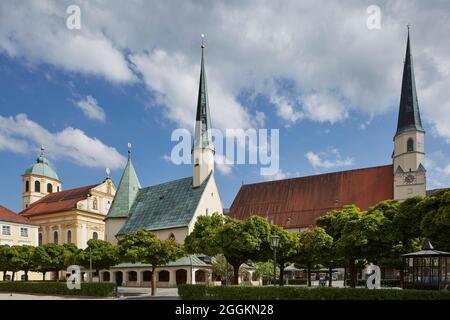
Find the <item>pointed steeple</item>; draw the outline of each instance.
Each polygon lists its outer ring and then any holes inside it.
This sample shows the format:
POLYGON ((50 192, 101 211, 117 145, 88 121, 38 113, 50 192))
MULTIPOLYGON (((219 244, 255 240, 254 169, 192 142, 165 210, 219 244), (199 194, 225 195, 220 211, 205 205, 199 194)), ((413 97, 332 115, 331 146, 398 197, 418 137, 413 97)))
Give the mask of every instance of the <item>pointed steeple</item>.
POLYGON ((208 148, 214 150, 212 142, 210 128, 211 130, 211 123, 208 97, 206 76, 204 62, 204 50, 205 46, 203 42, 204 35, 202 35, 201 56, 201 66, 198 97, 196 116, 195 135, 193 149, 199 148, 200 149, 204 149, 208 148))
POLYGON ((409 24, 408 26, 408 33, 406 53, 405 57, 403 75, 399 110, 397 130, 396 135, 397 135, 403 132, 412 131, 420 131, 424 132, 421 121, 417 96, 412 56, 410 43, 409 24))
POLYGON ((137 175, 131 160, 131 145, 129 142, 128 147, 128 160, 119 184, 112 204, 107 215, 107 218, 124 218, 128 217, 130 209, 134 201, 141 186, 137 175))

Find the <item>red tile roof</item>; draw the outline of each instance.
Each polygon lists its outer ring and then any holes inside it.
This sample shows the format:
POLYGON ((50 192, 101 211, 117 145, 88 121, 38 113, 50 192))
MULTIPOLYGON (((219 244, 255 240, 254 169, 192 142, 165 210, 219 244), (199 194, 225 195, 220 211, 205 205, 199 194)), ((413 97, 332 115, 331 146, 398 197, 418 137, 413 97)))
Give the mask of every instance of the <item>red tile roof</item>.
POLYGON ((270 221, 285 228, 309 227, 314 225, 316 219, 330 211, 349 204, 355 204, 363 210, 367 209, 382 200, 393 199, 393 165, 360 169, 289 179, 244 185, 240 189, 230 209, 230 216, 239 219, 245 219, 252 215, 268 216, 270 221))
POLYGON ((97 184, 94 185, 86 186, 78 188, 67 190, 62 191, 49 194, 43 198, 36 202, 30 205, 27 209, 23 210, 20 214, 26 216, 32 216, 37 215, 71 210, 76 208, 77 202, 86 199, 91 189, 99 185, 97 184))
POLYGON ((0 205, 0 221, 12 222, 26 224, 33 224, 31 220, 12 211, 7 208, 0 205))

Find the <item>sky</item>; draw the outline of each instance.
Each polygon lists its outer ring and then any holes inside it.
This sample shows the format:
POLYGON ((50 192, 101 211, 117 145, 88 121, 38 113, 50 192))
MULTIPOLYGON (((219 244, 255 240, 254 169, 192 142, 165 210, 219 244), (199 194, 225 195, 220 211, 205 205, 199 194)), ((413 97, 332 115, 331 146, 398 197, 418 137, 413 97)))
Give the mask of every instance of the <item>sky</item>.
POLYGON ((0 5, 0 204, 16 211, 21 209, 21 175, 36 160, 40 145, 44 145, 46 155, 56 169, 65 190, 104 181, 106 167, 111 168, 111 178, 118 184, 126 161, 128 141, 132 143, 132 159, 142 185, 147 186, 191 175, 191 165, 176 165, 170 161, 170 153, 176 142, 171 141, 171 133, 177 128, 194 129, 200 67, 201 34, 205 35, 205 58, 212 126, 219 129, 279 129, 279 172, 270 176, 261 175, 260 164, 217 165, 215 174, 224 206, 229 207, 242 184, 381 165, 390 164, 396 127, 407 32, 406 24, 411 24, 411 41, 419 104, 426 135, 427 189, 450 186, 450 37, 450 3, 446 1, 273 1, 256 0, 236 1, 115 1, 105 0, 75 1, 20 1, 4 0, 0 5), (66 11, 71 4, 80 7, 80 29, 67 28, 67 20, 74 11, 66 11), (367 22, 373 12, 367 10, 372 4, 380 8, 379 28, 368 28, 367 22))

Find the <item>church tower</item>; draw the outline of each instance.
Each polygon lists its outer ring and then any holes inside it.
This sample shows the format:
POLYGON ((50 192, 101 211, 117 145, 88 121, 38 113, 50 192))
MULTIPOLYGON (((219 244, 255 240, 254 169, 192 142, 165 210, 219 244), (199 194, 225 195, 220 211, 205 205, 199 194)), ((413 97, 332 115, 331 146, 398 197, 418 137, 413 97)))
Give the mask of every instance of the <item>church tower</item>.
POLYGON ((39 157, 36 159, 36 163, 29 167, 22 176, 22 209, 25 210, 30 205, 44 197, 50 193, 61 191, 61 182, 56 172, 44 155, 45 148, 41 146, 39 157))
POLYGON ((417 195, 426 196, 426 171, 424 165, 425 153, 424 144, 425 132, 422 126, 419 109, 415 81, 410 42, 409 28, 403 74, 397 129, 394 139, 393 166, 394 172, 394 199, 404 200, 409 197, 417 195))
POLYGON ((202 42, 201 49, 201 66, 198 99, 196 115, 195 136, 192 151, 193 177, 193 187, 199 187, 214 169, 214 156, 215 152, 211 136, 211 124, 209 108, 206 78, 204 63, 204 45, 202 42))

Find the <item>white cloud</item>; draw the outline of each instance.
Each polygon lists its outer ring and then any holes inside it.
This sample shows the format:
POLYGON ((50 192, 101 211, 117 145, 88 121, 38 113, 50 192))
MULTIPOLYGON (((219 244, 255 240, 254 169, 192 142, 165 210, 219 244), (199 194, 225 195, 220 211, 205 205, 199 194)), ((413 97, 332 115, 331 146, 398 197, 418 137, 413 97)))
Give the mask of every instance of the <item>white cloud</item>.
MULTIPOLYGON (((193 128, 195 116, 198 91, 199 75, 200 66, 197 64, 190 64, 187 59, 183 54, 179 53, 170 54, 163 50, 158 49, 149 54, 138 54, 130 56, 130 59, 142 75, 145 82, 149 89, 155 92, 158 96, 158 100, 164 107, 167 112, 164 112, 167 118, 186 128, 193 128)), ((218 81, 212 68, 206 68, 209 103, 212 115, 212 121, 213 127, 223 130, 237 128, 241 128, 245 129, 251 127, 253 123, 251 116, 243 106, 239 104, 232 93, 218 81)), ((257 121, 261 120, 260 114, 257 121)))
POLYGON ((53 1, 31 1, 15 3, 2 1, 0 5, 0 52, 6 52, 10 57, 24 58, 30 62, 41 62, 55 65, 69 71, 97 75, 116 82, 126 82, 133 81, 135 77, 130 69, 124 56, 120 50, 113 45, 112 41, 103 34, 102 30, 94 27, 83 21, 84 10, 82 8, 82 30, 69 30, 65 24, 68 16, 64 4, 53 1))
POLYGON ((284 170, 280 169, 273 175, 260 175, 267 181, 282 180, 287 178, 288 176, 288 174, 282 171, 284 170))
POLYGON ((232 125, 244 127, 252 122, 252 117, 258 110, 248 110, 237 101, 239 94, 246 91, 264 95, 275 105, 277 116, 288 124, 296 123, 303 119, 332 123, 345 120, 355 112, 375 116, 398 108, 406 35, 405 23, 413 20, 412 41, 419 101, 425 125, 438 136, 450 143, 450 105, 449 76, 450 64, 448 35, 450 27, 446 13, 450 11, 450 2, 403 1, 381 2, 382 23, 380 30, 367 30, 366 23, 368 5, 357 1, 333 2, 322 0, 305 2, 294 0, 279 2, 259 0, 198 3, 194 1, 173 2, 137 1, 131 3, 97 0, 75 1, 82 9, 82 30, 69 32, 65 27, 67 1, 50 1, 0 2, 0 52, 32 62, 46 62, 71 71, 99 75, 116 82, 130 82, 135 78, 127 60, 133 60, 137 72, 141 72, 151 92, 158 92, 169 118, 179 124, 192 126, 197 84, 199 52, 199 36, 207 27, 207 65, 213 121, 219 127, 232 125), (263 84, 280 79, 289 83, 287 90, 278 90, 275 96, 263 84))
POLYGON ((46 147, 48 157, 55 159, 68 159, 80 166, 119 169, 125 165, 126 159, 114 148, 106 145, 98 139, 87 136, 84 132, 76 128, 68 127, 59 132, 52 133, 37 123, 31 120, 24 114, 19 114, 14 117, 6 117, 0 116, 0 150, 5 150, 20 153, 25 153, 37 148, 40 144, 46 147), (5 144, 4 141, 13 141, 14 143, 5 144))
POLYGON ((349 157, 343 158, 338 150, 334 148, 332 148, 327 151, 317 154, 312 151, 306 152, 305 156, 310 164, 315 168, 319 168, 328 169, 343 167, 350 166, 354 164, 354 159, 349 157))
POLYGON ((450 187, 450 160, 449 156, 445 154, 441 151, 437 151, 427 154, 425 162, 425 167, 427 171, 427 189, 442 188, 446 188, 450 187))
POLYGON ((219 153, 216 153, 214 157, 215 159, 215 168, 223 175, 229 175, 232 171, 233 166, 232 164, 233 162, 229 159, 225 159, 227 158, 223 155, 219 153))
POLYGON ((85 97, 85 98, 80 100, 75 103, 75 106, 81 109, 87 118, 101 122, 105 122, 106 116, 106 115, 102 107, 99 106, 97 100, 93 97, 89 95, 85 97))

